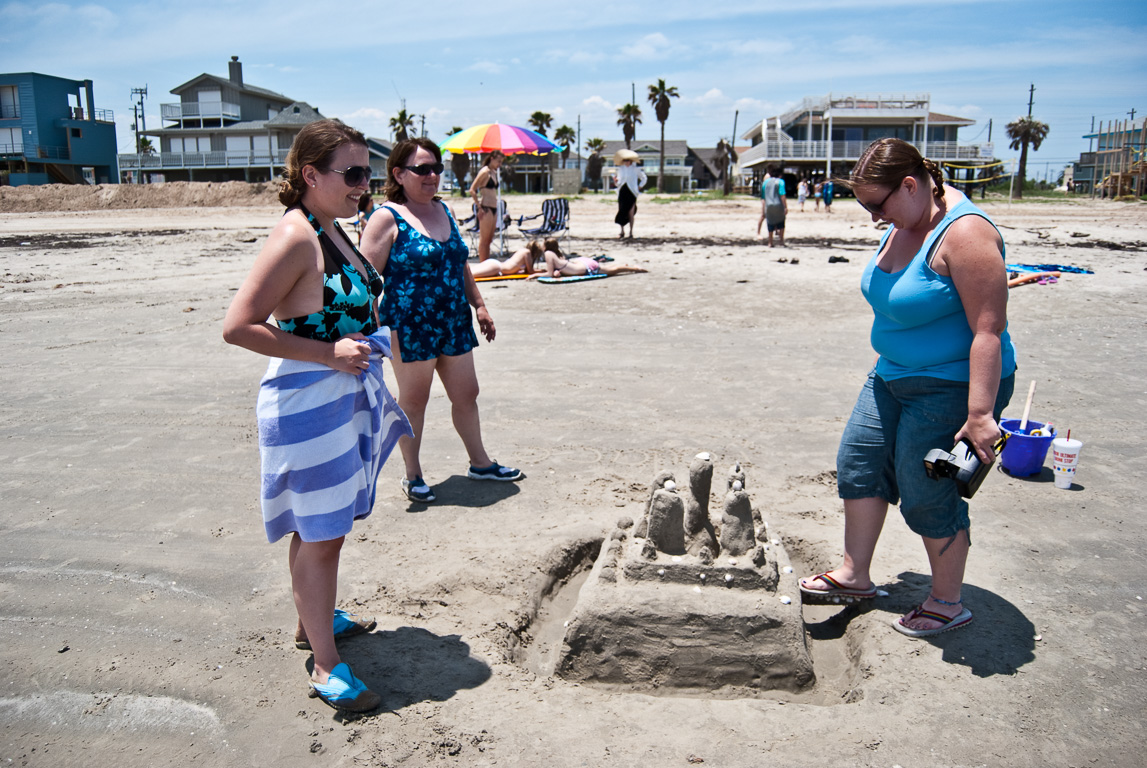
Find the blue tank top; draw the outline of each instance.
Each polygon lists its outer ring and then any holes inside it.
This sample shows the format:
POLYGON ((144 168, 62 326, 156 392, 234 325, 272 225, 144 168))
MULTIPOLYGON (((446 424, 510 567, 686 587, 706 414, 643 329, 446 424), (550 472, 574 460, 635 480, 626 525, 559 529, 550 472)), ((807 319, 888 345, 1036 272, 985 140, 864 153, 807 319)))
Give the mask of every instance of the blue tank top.
MULTIPOLYGON (((904 269, 894 273, 885 272, 877 266, 876 262, 894 228, 889 228, 862 276, 862 292, 875 313, 870 342, 879 356, 875 372, 887 381, 916 375, 965 382, 969 381, 969 356, 973 335, 953 279, 935 272, 927 262, 934 245, 952 223, 964 215, 977 215, 992 223, 990 219, 967 198, 962 196, 961 201, 952 206, 936 228, 926 238, 918 252, 904 269)), ((1001 335, 1002 379, 1015 372, 1015 349, 1007 329, 1001 335)))

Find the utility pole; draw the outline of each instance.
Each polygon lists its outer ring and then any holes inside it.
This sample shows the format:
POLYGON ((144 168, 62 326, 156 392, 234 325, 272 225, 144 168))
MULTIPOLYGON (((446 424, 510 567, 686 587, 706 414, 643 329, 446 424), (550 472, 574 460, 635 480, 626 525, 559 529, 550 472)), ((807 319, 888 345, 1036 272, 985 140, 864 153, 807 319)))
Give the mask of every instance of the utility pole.
POLYGON ((730 166, 726 173, 731 173, 732 168, 736 162, 735 142, 736 140, 736 128, 739 115, 739 110, 735 110, 733 129, 730 141, 730 166))
POLYGON ((146 132, 146 118, 144 108, 144 99, 146 98, 148 90, 146 84, 143 88, 135 87, 131 89, 131 93, 133 101, 133 110, 137 120, 135 129, 137 153, 139 153, 140 143, 140 122, 142 122, 142 131, 146 132), (135 111, 138 106, 138 112, 135 111))
POLYGON ((577 163, 577 167, 580 172, 581 168, 581 136, 580 113, 577 118, 577 144, 575 148, 577 163))
POLYGON ((1136 110, 1137 109, 1133 108, 1129 111, 1130 118, 1133 123, 1136 111, 1136 110))
POLYGON ((1029 97, 1028 118, 1031 118, 1032 114, 1032 109, 1034 97, 1034 93, 1035 89, 1034 83, 1030 84, 1029 97))
POLYGON ((424 137, 426 136, 425 121, 425 114, 420 115, 421 119, 421 136, 424 137))

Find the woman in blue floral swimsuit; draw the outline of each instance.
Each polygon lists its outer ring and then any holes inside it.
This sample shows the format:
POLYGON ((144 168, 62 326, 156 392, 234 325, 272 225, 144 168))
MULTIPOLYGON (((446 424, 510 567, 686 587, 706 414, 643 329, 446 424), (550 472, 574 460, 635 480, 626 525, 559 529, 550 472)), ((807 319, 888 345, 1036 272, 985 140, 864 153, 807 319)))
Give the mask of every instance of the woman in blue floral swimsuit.
POLYGON ((469 477, 478 480, 516 481, 524 477, 520 470, 500 465, 488 456, 482 441, 477 398, 479 389, 471 350, 478 344, 472 325, 470 306, 487 341, 495 340, 495 327, 467 265, 468 250, 450 213, 436 194, 443 168, 439 148, 427 138, 399 141, 390 154, 385 194, 389 203, 374 213, 363 235, 362 251, 384 278, 384 294, 380 310, 380 323, 392 329, 393 365, 399 389, 399 405, 409 418, 415 436, 399 441, 405 464, 404 493, 413 501, 432 502, 436 496, 422 477, 420 450, 425 412, 435 371, 451 400, 453 422, 470 458, 469 477))

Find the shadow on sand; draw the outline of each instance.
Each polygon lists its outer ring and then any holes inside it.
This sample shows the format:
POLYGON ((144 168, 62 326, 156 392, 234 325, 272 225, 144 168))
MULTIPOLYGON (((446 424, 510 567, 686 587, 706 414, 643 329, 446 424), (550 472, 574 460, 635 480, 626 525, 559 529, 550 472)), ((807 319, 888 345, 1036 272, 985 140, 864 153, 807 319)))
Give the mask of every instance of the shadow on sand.
MULTIPOLYGON (((968 627, 917 640, 904 639, 909 642, 927 642, 941 649, 944 662, 967 666, 975 676, 1011 675, 1035 658, 1035 627, 1018 607, 994 593, 966 583, 961 594, 964 603, 975 615, 968 627)), ((810 636, 815 641, 838 639, 844 635, 851 621, 863 613, 878 611, 887 614, 889 624, 910 611, 927 598, 931 583, 930 576, 913 572, 899 573, 900 582, 879 587, 890 594, 859 605, 848 606, 821 621, 805 623, 810 636)))
MULTIPOLYGON (((377 631, 340 642, 340 654, 351 666, 356 676, 382 697, 381 706, 366 716, 375 716, 394 712, 427 701, 444 701, 453 697, 459 690, 477 688, 491 678, 491 669, 484 661, 470 656, 470 646, 457 635, 438 636, 422 628, 406 626, 395 630, 377 631)), ((336 720, 343 721, 359 718, 363 715, 337 713, 333 715, 336 720)), ((313 662, 309 659, 307 666, 309 671, 313 662)))
POLYGON ((405 511, 412 513, 422 512, 433 506, 446 505, 470 508, 478 508, 491 506, 520 493, 517 482, 477 481, 462 475, 453 475, 445 480, 432 486, 436 499, 432 504, 410 501, 405 511))

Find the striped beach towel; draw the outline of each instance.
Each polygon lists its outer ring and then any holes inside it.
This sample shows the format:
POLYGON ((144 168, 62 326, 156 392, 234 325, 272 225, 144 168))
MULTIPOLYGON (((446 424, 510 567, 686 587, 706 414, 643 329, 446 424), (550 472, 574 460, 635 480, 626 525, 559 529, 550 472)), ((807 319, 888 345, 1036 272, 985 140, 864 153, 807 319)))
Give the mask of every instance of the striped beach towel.
POLYGON ((349 534, 354 520, 366 518, 372 510, 378 473, 401 436, 413 434, 409 422, 386 387, 383 378, 383 357, 390 357, 390 329, 383 327, 365 340, 371 347, 369 368, 359 377, 318 363, 272 358, 259 390, 257 413, 262 470, 262 509, 267 538, 272 542, 291 532, 298 532, 303 541, 325 541, 349 534))

